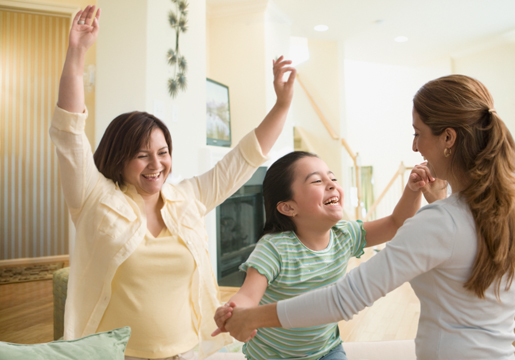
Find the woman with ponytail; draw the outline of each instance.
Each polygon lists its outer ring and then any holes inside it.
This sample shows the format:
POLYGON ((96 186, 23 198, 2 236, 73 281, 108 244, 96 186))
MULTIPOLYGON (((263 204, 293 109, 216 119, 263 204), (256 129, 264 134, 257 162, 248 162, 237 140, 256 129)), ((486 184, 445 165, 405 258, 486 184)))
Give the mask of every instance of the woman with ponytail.
POLYGON ((428 82, 414 96, 413 118, 414 136, 413 151, 419 152, 427 161, 432 176, 447 181, 452 189, 452 195, 434 202, 420 209, 414 217, 406 221, 385 249, 350 272, 333 286, 307 293, 298 297, 259 307, 233 309, 224 327, 236 338, 247 339, 257 327, 298 328, 351 319, 354 315, 408 280, 422 304, 416 341, 416 359, 441 360, 470 359, 514 359, 515 289, 512 285, 515 269, 515 146, 512 136, 495 110, 492 97, 482 83, 464 75, 451 75, 428 82))

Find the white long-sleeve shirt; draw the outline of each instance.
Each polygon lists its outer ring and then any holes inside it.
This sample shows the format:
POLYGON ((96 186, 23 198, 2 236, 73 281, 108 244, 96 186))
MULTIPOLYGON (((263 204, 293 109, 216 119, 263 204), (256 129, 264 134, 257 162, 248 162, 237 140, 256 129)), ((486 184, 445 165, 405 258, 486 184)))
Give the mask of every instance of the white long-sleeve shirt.
POLYGON ((417 359, 437 360, 476 359, 515 359, 512 343, 515 339, 515 284, 505 291, 505 282, 501 283, 500 302, 495 297, 493 284, 485 293, 485 298, 481 299, 462 286, 470 277, 477 249, 476 227, 468 205, 456 193, 452 196, 424 207, 401 227, 392 241, 379 253, 350 272, 333 286, 279 302, 277 309, 279 319, 283 327, 288 328, 315 326, 321 324, 350 319, 360 311, 405 282, 409 280, 422 305, 416 341, 417 359))

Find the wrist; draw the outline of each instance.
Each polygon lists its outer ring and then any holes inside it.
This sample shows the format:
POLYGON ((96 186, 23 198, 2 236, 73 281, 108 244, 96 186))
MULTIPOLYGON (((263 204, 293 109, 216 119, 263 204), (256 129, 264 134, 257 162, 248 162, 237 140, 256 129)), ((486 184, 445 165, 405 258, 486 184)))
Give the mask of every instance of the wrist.
POLYGON ((274 106, 276 109, 280 110, 284 110, 288 111, 289 108, 291 104, 292 99, 280 99, 278 97, 274 106))
POLYGON ((67 57, 70 57, 78 59, 79 58, 85 58, 85 55, 87 51, 87 48, 77 45, 70 45, 67 50, 67 57))

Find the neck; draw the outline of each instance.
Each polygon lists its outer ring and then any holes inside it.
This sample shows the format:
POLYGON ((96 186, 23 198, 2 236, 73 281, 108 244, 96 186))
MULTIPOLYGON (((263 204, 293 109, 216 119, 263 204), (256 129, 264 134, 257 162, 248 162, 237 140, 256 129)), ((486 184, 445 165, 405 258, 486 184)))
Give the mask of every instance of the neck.
POLYGON ((307 247, 312 250, 317 251, 326 249, 329 243, 330 239, 330 229, 315 229, 311 227, 301 227, 297 225, 297 229, 296 234, 298 239, 307 247))
POLYGON ((448 180, 447 180, 451 188, 453 193, 456 193, 461 191, 468 187, 470 184, 470 180, 460 173, 456 176, 451 178, 450 176, 448 180))
POLYGON ((159 211, 162 205, 162 200, 160 192, 158 192, 158 193, 150 195, 144 195, 140 194, 144 202, 146 211, 159 211))

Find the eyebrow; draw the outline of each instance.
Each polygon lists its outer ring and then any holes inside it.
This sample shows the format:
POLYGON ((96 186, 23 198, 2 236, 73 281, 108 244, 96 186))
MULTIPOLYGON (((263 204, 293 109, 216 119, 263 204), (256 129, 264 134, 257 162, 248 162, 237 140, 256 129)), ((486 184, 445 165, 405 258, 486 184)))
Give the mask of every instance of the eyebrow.
MULTIPOLYGON (((321 173, 317 171, 314 172, 310 173, 306 176, 305 181, 307 181, 311 176, 315 175, 319 175, 321 173)), ((328 176, 330 174, 334 175, 335 174, 331 171, 329 171, 327 172, 328 176)))
MULTIPOLYGON (((148 153, 151 151, 140 149, 142 150, 137 151, 140 152, 148 153)), ((168 149, 168 146, 165 146, 159 149, 157 150, 159 151, 164 149, 168 149)))

